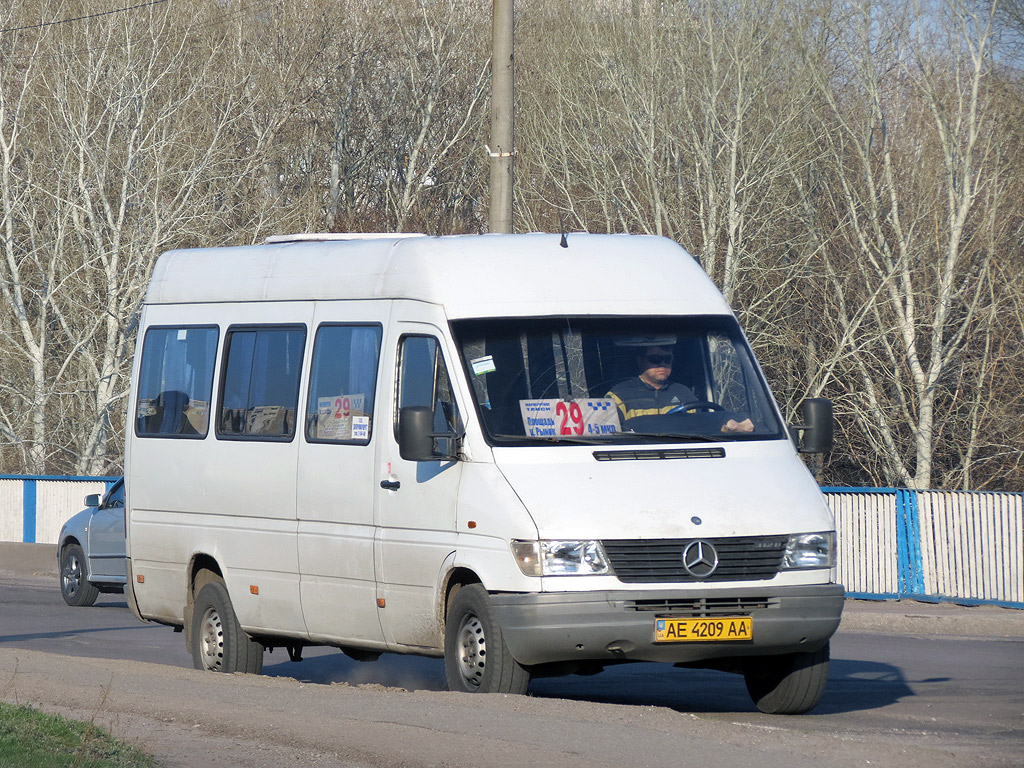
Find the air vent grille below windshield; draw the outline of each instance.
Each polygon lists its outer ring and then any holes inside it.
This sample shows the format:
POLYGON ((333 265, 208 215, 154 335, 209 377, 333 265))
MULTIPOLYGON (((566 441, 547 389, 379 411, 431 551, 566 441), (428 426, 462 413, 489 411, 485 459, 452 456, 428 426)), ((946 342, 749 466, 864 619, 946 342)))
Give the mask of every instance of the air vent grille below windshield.
POLYGON ((723 447, 709 447, 707 448, 666 449, 621 450, 607 451, 593 451, 594 458, 599 461, 659 460, 678 459, 712 459, 723 458, 727 455, 723 447))

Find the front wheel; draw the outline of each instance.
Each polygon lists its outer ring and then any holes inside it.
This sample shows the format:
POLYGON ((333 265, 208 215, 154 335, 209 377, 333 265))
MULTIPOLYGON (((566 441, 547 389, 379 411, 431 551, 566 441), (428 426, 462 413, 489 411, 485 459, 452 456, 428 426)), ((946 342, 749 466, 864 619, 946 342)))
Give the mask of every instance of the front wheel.
POLYGON ((447 615, 445 631, 445 668, 448 687, 451 691, 524 694, 530 678, 528 671, 513 658, 504 642, 500 627, 493 614, 489 596, 481 584, 471 584, 461 588, 450 603, 447 615))
POLYGON ((62 597, 67 605, 74 607, 85 607, 92 606, 98 598, 99 590, 86 579, 85 557, 82 548, 77 544, 72 544, 65 547, 60 557, 60 583, 62 597))
POLYGON ((810 653, 795 653, 774 657, 765 657, 751 661, 744 674, 747 690, 752 700, 760 711, 770 714, 800 714, 811 710, 817 705, 824 691, 828 674, 830 652, 828 642, 821 649, 810 653))
POLYGON ((224 582, 218 580, 207 583, 200 590, 195 599, 192 627, 192 648, 193 662, 196 669, 230 673, 238 672, 261 674, 263 665, 263 647, 248 636, 239 625, 224 582))

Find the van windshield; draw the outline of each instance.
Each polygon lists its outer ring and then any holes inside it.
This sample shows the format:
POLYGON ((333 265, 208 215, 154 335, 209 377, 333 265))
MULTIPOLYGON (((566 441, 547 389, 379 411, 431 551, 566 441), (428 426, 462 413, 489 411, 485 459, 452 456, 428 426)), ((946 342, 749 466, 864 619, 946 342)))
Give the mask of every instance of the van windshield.
POLYGON ((568 444, 597 443, 706 442, 777 439, 784 436, 774 404, 735 319, 726 315, 628 318, 537 318, 468 319, 452 321, 453 331, 486 435, 493 445, 535 444, 542 441, 568 444))

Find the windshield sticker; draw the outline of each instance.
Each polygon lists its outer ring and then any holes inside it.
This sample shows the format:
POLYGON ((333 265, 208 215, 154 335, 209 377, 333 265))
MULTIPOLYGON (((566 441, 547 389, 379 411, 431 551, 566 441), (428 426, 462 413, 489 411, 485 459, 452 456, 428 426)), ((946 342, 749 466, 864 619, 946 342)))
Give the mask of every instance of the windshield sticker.
POLYGON ((524 428, 527 435, 531 437, 551 437, 598 436, 616 433, 620 431, 618 410, 611 398, 582 398, 569 401, 558 399, 535 399, 519 401, 524 428))
POLYGON ((487 373, 491 373, 497 370, 492 355, 488 355, 483 357, 477 358, 470 361, 471 366, 474 373, 479 376, 487 373))

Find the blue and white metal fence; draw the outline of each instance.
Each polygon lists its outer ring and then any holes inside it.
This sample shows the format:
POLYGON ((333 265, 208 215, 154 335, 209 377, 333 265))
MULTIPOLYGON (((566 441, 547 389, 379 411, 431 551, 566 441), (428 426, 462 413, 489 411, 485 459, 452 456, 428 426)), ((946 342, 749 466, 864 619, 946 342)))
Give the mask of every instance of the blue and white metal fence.
MULTIPOLYGON (((845 585, 848 596, 872 599, 902 598, 995 604, 1024 609, 1024 494, 832 487, 823 489, 837 520, 839 581, 845 585)), ((102 493, 117 479, 112 477, 61 477, 0 475, 0 542, 56 543, 62 523, 82 508, 85 494, 102 493)))
POLYGON ((1024 609, 1024 494, 866 488, 824 488, 825 494, 835 515, 838 540, 839 577, 849 596, 879 599, 903 597, 932 601, 947 600, 965 604, 995 604, 1024 609))
POLYGON ((62 524, 74 514, 84 508, 84 497, 89 494, 103 493, 116 481, 117 477, 91 477, 0 475, 0 541, 56 544, 62 524))

